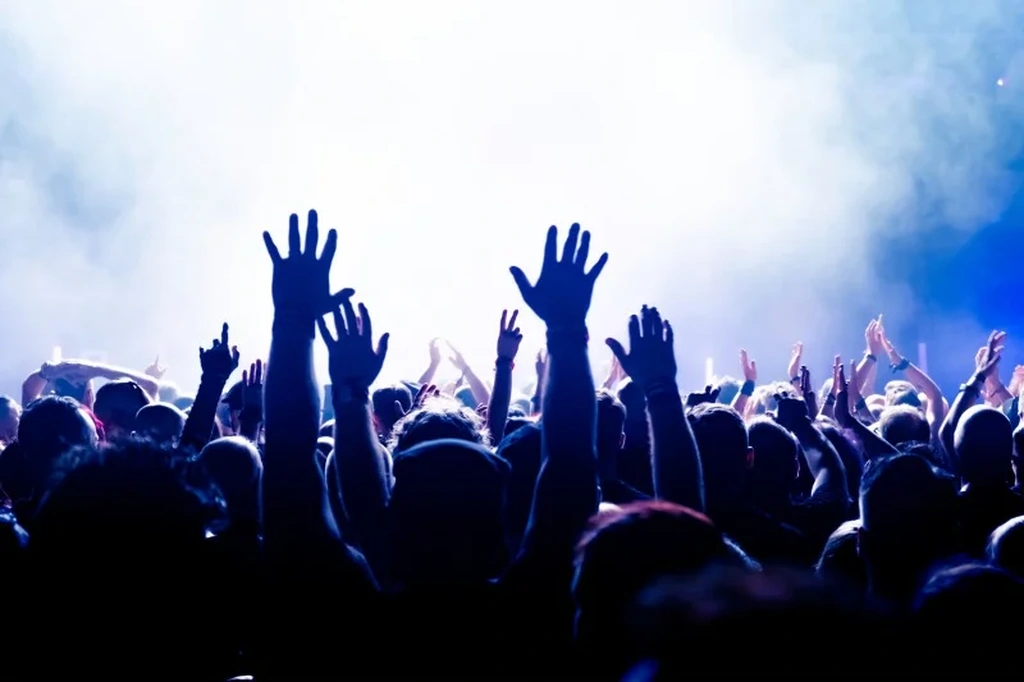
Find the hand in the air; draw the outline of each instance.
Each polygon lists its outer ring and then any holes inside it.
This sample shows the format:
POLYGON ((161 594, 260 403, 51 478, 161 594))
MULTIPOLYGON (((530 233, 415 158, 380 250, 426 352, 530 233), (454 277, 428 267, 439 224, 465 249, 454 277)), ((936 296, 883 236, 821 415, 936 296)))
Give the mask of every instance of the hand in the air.
POLYGON ((789 362, 787 366, 787 377, 789 381, 799 376, 799 369, 802 363, 803 343, 798 341, 792 348, 789 362))
POLYGON ((212 378, 221 379, 226 381, 238 366, 240 356, 237 347, 229 345, 229 325, 225 322, 222 327, 221 338, 213 340, 211 348, 207 350, 199 349, 201 367, 203 376, 212 378))
POLYGON ((806 366, 802 365, 799 370, 799 375, 800 379, 799 386, 800 391, 807 406, 808 415, 811 421, 816 420, 818 413, 818 408, 816 394, 813 387, 809 370, 806 366))
POLYGON ((756 382, 758 377, 757 370, 756 360, 751 360, 748 355, 747 351, 744 349, 740 349, 740 360, 742 372, 745 381, 756 382))
POLYGON ((144 369, 144 374, 158 381, 165 375, 167 368, 160 365, 160 358, 158 354, 152 363, 144 369))
POLYGON ((509 319, 507 310, 503 310, 501 320, 497 344, 497 358, 509 361, 514 361, 519 349, 523 336, 516 324, 519 311, 515 309, 509 319))
POLYGON ((407 411, 398 400, 394 403, 396 414, 401 418, 414 411, 421 408, 428 399, 441 396, 441 392, 439 388, 431 383, 420 387, 412 402, 411 409, 407 411))
POLYGON ((531 284, 520 267, 513 266, 510 271, 527 305, 550 327, 562 327, 573 328, 585 326, 586 316, 590 306, 594 284, 607 262, 607 253, 603 254, 589 272, 585 270, 590 248, 590 232, 584 231, 580 235, 580 226, 574 223, 569 230, 560 261, 557 254, 557 228, 552 225, 547 234, 542 270, 535 284, 531 284))
POLYGON ((371 319, 367 309, 361 302, 358 306, 358 316, 348 296, 342 298, 340 306, 334 309, 333 318, 337 338, 333 337, 322 316, 317 318, 317 326, 329 352, 329 372, 333 386, 365 391, 373 384, 380 372, 388 350, 389 334, 383 334, 374 349, 371 319))
POLYGON ((776 395, 777 411, 774 418, 779 425, 794 433, 807 426, 811 423, 811 418, 809 414, 807 403, 801 399, 780 395, 776 395))
POLYGON ((1001 355, 1005 347, 1004 344, 1006 333, 1001 331, 992 331, 985 347, 979 351, 976 364, 976 376, 988 383, 992 382, 993 380, 998 381, 998 366, 1001 359, 1001 355))
POLYGON ((626 374, 645 389, 659 382, 675 382, 677 367, 673 349, 674 337, 671 325, 662 319, 656 308, 650 308, 644 305, 639 316, 631 315, 628 325, 629 347, 628 353, 619 341, 609 337, 606 342, 626 374))
POLYGON ((321 256, 317 257, 317 251, 319 236, 317 211, 309 210, 304 250, 301 246, 298 215, 292 214, 289 219, 288 256, 283 258, 268 231, 263 233, 264 242, 273 264, 272 293, 275 311, 296 315, 311 322, 337 307, 339 301, 350 298, 354 293, 354 289, 344 289, 333 295, 330 290, 330 270, 337 246, 337 233, 332 228, 328 233, 321 256))
POLYGON ((248 372, 243 370, 242 375, 243 389, 242 393, 243 403, 243 410, 262 415, 263 407, 263 386, 262 382, 264 370, 264 363, 259 358, 256 362, 251 364, 248 372))

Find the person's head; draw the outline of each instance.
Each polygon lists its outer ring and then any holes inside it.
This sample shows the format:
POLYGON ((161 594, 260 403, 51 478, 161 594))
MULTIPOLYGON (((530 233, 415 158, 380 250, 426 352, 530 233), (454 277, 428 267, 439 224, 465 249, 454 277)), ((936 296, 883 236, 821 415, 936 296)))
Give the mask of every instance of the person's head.
POLYGON ((427 585, 439 583, 474 583, 496 577, 505 567, 509 556, 505 545, 504 516, 505 491, 510 468, 508 463, 479 444, 453 439, 429 440, 395 453, 393 464, 394 481, 388 511, 394 547, 393 578, 404 585, 427 585))
POLYGON ((227 505, 227 511, 233 522, 254 523, 259 519, 259 489, 263 471, 262 460, 256 447, 249 441, 241 437, 234 436, 213 440, 205 446, 199 456, 199 461, 222 493, 227 505))
POLYGON ((858 554, 857 541, 860 522, 855 520, 845 522, 831 534, 824 547, 815 567, 816 574, 825 579, 840 584, 845 584, 862 592, 868 589, 868 577, 863 559, 858 554))
MULTIPOLYGON (((1024 582, 1009 572, 997 567, 981 563, 968 563, 939 568, 930 575, 916 597, 914 611, 918 626, 922 628, 923 641, 939 641, 953 632, 960 632, 961 636, 956 638, 956 656, 951 657, 953 665, 964 663, 974 673, 997 668, 1002 672, 1005 661, 994 662, 1007 644, 1017 645, 1017 634, 1010 626, 1024 609, 1024 582)), ((943 672, 949 672, 948 666, 943 666, 943 672)))
POLYGON ((965 483, 985 485, 1005 485, 1012 474, 1013 437, 1011 423, 1002 412, 993 408, 979 405, 969 408, 958 421, 954 435, 954 445, 959 462, 961 477, 965 483))
POLYGON ((904 405, 920 409, 923 404, 916 389, 910 382, 903 380, 894 380, 887 383, 885 387, 885 402, 886 406, 893 406, 904 405))
POLYGON ((768 417, 757 417, 748 424, 749 444, 754 452, 753 466, 746 471, 753 500, 766 511, 773 511, 788 503, 793 486, 798 474, 799 463, 799 445, 791 433, 768 417))
POLYGON ((479 444, 486 443, 488 436, 483 419, 473 410, 454 400, 444 397, 435 397, 427 400, 422 407, 401 418, 395 425, 392 431, 388 448, 393 452, 407 450, 415 446, 432 440, 453 439, 479 444))
POLYGON ((819 418, 816 425, 820 431, 828 440, 839 456, 846 472, 847 488, 850 498, 854 501, 858 500, 860 483, 864 462, 863 455, 858 443, 852 439, 832 420, 819 418))
POLYGON ((898 599, 908 598, 929 566, 958 548, 956 483, 920 457, 903 454, 872 459, 867 464, 862 478, 860 496, 861 524, 858 537, 858 550, 867 567, 872 589, 887 598, 898 599))
POLYGON ((136 382, 126 379, 106 383, 96 393, 94 404, 94 413, 103 424, 107 439, 112 442, 129 438, 136 429, 135 419, 141 408, 153 402, 148 395, 136 382))
POLYGON ((19 423, 22 411, 21 406, 11 397, 4 395, 0 395, 0 446, 5 446, 14 441, 17 435, 19 423))
POLYGON ((626 409, 619 400, 608 391, 600 390, 597 395, 597 449, 601 467, 606 474, 611 476, 615 476, 615 465, 618 454, 624 443, 624 427, 626 416, 626 409))
POLYGON ((923 413, 917 408, 910 405, 903 404, 885 408, 879 418, 879 435, 886 441, 895 446, 910 442, 927 442, 931 439, 929 425, 923 413))
POLYGON ((475 411, 477 405, 476 400, 472 390, 469 386, 461 386, 463 387, 456 389, 453 395, 454 399, 460 403, 465 407, 475 411))
POLYGON ((777 410, 777 401, 776 396, 787 398, 799 398, 792 384, 784 382, 773 382, 766 385, 758 386, 748 402, 747 416, 761 415, 777 410))
POLYGON ((76 400, 66 397, 48 396, 29 403, 20 420, 18 431, 18 440, 32 486, 40 493, 42 486, 49 477, 55 464, 66 452, 75 447, 95 445, 97 440, 96 428, 91 418, 76 400))
POLYGON ((173 446, 177 444, 182 434, 187 416, 173 405, 165 403, 154 403, 141 408, 136 416, 134 434, 138 437, 150 440, 154 443, 173 446))
POLYGON ((92 667, 116 668, 127 650, 131 659, 160 661, 163 672, 179 664, 188 670, 209 652, 203 647, 217 625, 196 614, 208 611, 214 597, 206 538, 223 511, 217 491, 189 463, 173 451, 142 441, 128 441, 101 449, 84 448, 73 451, 63 459, 57 477, 38 508, 29 543, 29 560, 42 581, 38 607, 62 626, 47 633, 51 643, 92 676, 92 667), (52 568, 74 566, 74 579, 54 580, 52 568), (198 641, 182 649, 179 638, 183 624, 198 641), (103 615, 103 628, 96 628, 96 616, 103 615))
POLYGON ((718 390, 717 401, 719 403, 729 405, 740 391, 742 387, 742 382, 735 378, 730 376, 726 376, 719 379, 715 385, 718 390))
POLYGON ((158 392, 158 399, 160 402, 173 404, 181 397, 178 388, 175 384, 168 382, 161 382, 158 392))
POLYGON ((713 515, 715 510, 733 507, 741 503, 745 490, 747 470, 754 464, 754 452, 749 446, 747 430, 743 420, 737 412, 728 406, 712 403, 706 403, 694 407, 688 414, 700 455, 703 471, 707 506, 713 515))
POLYGON ((404 384, 395 384, 376 389, 372 394, 371 398, 374 422, 378 435, 385 437, 389 435, 396 422, 406 413, 411 411, 413 397, 409 389, 404 384))
POLYGON ((989 562, 1010 572, 1020 577, 1024 577, 1024 516, 1019 516, 1011 519, 998 526, 990 535, 986 549, 986 557, 989 562))
POLYGON ((593 518, 579 541, 576 554, 576 569, 572 587, 576 610, 576 635, 590 654, 617 657, 626 628, 629 609, 643 589, 659 578, 690 575, 716 564, 745 565, 744 559, 706 516, 688 508, 666 502, 653 501, 626 505, 617 510, 600 513, 593 518))
POLYGON ((637 382, 630 380, 625 380, 618 388, 616 394, 620 402, 625 406, 627 414, 627 419, 633 422, 643 422, 646 418, 646 397, 642 387, 637 382))

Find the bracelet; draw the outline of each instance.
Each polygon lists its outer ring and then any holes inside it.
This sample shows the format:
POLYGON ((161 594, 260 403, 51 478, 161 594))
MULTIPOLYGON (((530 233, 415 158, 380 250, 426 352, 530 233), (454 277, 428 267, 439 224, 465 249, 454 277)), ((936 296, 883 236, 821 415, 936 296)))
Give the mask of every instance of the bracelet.
POLYGON ((899 363, 893 364, 891 366, 891 370, 894 374, 905 370, 910 366, 910 362, 907 358, 902 358, 899 363))
POLYGON ((799 376, 795 376, 791 378, 790 383, 793 384, 799 385, 801 382, 801 377, 799 376))
POLYGON ((867 405, 866 401, 862 396, 855 405, 855 409, 859 410, 863 410, 867 409, 867 405))
POLYGON ((825 401, 825 404, 830 406, 836 403, 836 396, 830 392, 825 401))
POLYGON ((498 357, 495 362, 496 369, 507 366, 510 370, 514 369, 515 365, 514 361, 510 358, 498 357))
POLYGON ((876 356, 870 352, 866 352, 864 356, 864 359, 872 362, 877 362, 877 356, 876 356))
POLYGON ((749 397, 753 395, 755 388, 755 382, 750 380, 746 380, 742 385, 740 391, 741 394, 747 397, 749 397))

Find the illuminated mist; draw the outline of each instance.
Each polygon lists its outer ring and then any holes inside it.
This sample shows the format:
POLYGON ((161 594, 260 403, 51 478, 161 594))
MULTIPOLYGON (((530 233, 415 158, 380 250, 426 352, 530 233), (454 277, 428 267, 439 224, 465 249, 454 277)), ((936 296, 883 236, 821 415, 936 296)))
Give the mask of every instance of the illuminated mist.
MULTIPOLYGON (((520 303, 507 267, 514 263, 537 275, 545 227, 579 221, 612 256, 596 292, 590 327, 595 338, 624 333, 626 316, 644 302, 657 305, 674 321, 683 378, 699 381, 708 354, 723 372, 735 372, 735 350, 745 343, 766 373, 784 370, 788 345, 802 338, 814 360, 856 351, 866 314, 884 309, 892 325, 915 313, 914 296, 904 288, 885 295, 865 256, 885 230, 915 230, 923 202, 931 220, 970 231, 998 213, 1012 187, 1001 170, 1016 150, 1005 144, 992 99, 1013 89, 1005 3, 917 2, 453 2, 59 1, 0 2, 0 214, 5 362, 0 378, 8 391, 61 344, 66 356, 103 352, 114 363, 143 367, 157 351, 186 391, 198 378, 197 350, 228 320, 246 361, 266 353, 270 327, 269 264, 259 235, 264 228, 284 238, 289 213, 318 208, 322 225, 342 231, 335 284, 354 286, 393 343, 383 379, 416 378, 427 363, 427 340, 446 335, 487 376, 501 309, 520 303)), ((524 356, 541 345, 541 326, 526 314, 524 356)))

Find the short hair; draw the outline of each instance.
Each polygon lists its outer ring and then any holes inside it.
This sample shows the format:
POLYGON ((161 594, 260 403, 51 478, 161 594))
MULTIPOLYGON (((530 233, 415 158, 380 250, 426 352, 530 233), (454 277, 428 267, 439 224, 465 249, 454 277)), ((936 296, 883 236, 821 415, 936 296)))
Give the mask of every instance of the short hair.
POLYGON ((137 383, 129 379, 121 379, 104 384, 96 393, 94 404, 94 413, 107 428, 113 427, 129 433, 135 430, 135 421, 137 414, 141 408, 151 403, 152 399, 137 383))
POLYGON ((34 462, 47 468, 68 450, 74 447, 90 445, 95 435, 95 429, 83 412, 82 407, 75 399, 68 397, 47 396, 31 402, 25 410, 19 422, 18 440, 30 462, 34 462))
POLYGON ((1010 519, 999 526, 990 534, 986 549, 986 557, 988 561, 1019 576, 1024 578, 1024 516, 1018 516, 1010 519))
POLYGON ((862 528, 870 533, 875 544, 884 547, 886 551, 917 553, 921 550, 930 551, 939 546, 947 547, 957 523, 957 507, 956 486, 952 478, 944 475, 924 459, 915 455, 901 454, 874 458, 866 463, 861 482, 860 501, 862 528))
POLYGON ((725 376, 718 379, 714 386, 718 389, 717 401, 719 403, 729 405, 740 391, 742 386, 741 382, 736 378, 729 376, 725 376))
POLYGON ((402 414, 397 411, 395 407, 396 402, 401 405, 402 410, 407 413, 412 409, 413 396, 409 389, 403 384, 394 384, 376 389, 372 394, 371 399, 373 413, 387 431, 401 418, 402 414))
POLYGON ((399 452, 432 440, 454 439, 479 444, 486 443, 489 436, 483 420, 475 411, 448 397, 438 396, 427 400, 422 407, 405 416, 394 425, 389 441, 389 448, 394 452, 399 452))
POLYGON ((773 382, 766 385, 758 386, 750 398, 751 414, 764 414, 773 410, 777 409, 777 403, 776 396, 781 396, 787 398, 800 398, 792 384, 784 382, 773 382))
POLYGON ((136 434, 141 437, 148 438, 158 443, 175 444, 182 434, 187 416, 175 406, 167 403, 153 403, 140 409, 136 417, 136 434))
POLYGON ((908 442, 928 442, 931 437, 931 431, 928 423, 921 411, 913 406, 905 404, 886 407, 881 413, 879 419, 880 436, 887 442, 893 445, 898 445, 908 442))
POLYGON ((1014 443, 1012 428, 1008 418, 1000 411, 989 406, 977 405, 968 409, 961 417, 957 423, 954 435, 954 444, 960 464, 960 474, 965 481, 974 481, 980 479, 998 479, 1010 475, 1014 443))
POLYGON ((894 380, 887 383, 884 390, 886 403, 888 406, 905 405, 918 408, 922 408, 922 403, 915 387, 910 382, 903 380, 894 380))
POLYGON ((796 479, 798 471, 799 444, 793 435, 787 430, 768 417, 758 416, 748 424, 749 443, 755 452, 754 466, 747 472, 754 487, 765 486, 780 487, 788 493, 790 487, 796 479))
POLYGON ((702 466, 708 505, 714 507, 716 495, 745 480, 748 460, 749 444, 746 426, 741 416, 729 406, 713 403, 703 403, 692 408, 687 416, 693 430, 702 466))

